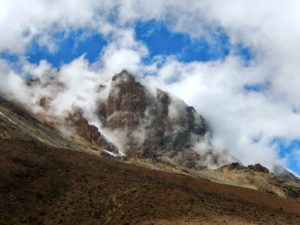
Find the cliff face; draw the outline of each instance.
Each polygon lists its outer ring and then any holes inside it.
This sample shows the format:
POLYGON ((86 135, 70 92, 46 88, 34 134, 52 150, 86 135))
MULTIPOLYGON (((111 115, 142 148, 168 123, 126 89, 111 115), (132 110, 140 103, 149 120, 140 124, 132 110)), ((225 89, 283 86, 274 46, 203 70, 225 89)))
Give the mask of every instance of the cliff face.
POLYGON ((187 165, 190 167, 194 167, 199 159, 199 155, 191 149, 196 142, 203 140, 207 131, 204 120, 193 108, 188 106, 182 101, 174 98, 165 92, 159 90, 151 91, 135 80, 136 79, 125 70, 120 73, 115 75, 112 80, 106 104, 101 105, 98 116, 102 121, 106 129, 118 134, 123 143, 123 151, 129 156, 133 156, 151 158, 164 156, 175 159, 183 165, 187 165))
MULTIPOLYGON (((300 181, 275 177, 270 173, 265 173, 266 169, 258 164, 250 168, 237 164, 230 165, 217 170, 189 170, 156 160, 143 159, 139 158, 127 159, 131 163, 126 163, 122 160, 112 160, 92 153, 86 143, 93 143, 107 148, 100 131, 94 126, 89 123, 80 110, 73 110, 67 119, 63 121, 66 127, 71 126, 76 134, 84 138, 87 142, 78 143, 76 139, 67 138, 50 125, 38 119, 34 114, 29 112, 19 104, 5 100, 0 95, 0 224, 42 224, 46 225, 61 224, 69 225, 78 224, 211 224, 300 224, 300 181), (134 161, 141 164, 135 166, 134 161), (183 173, 191 175, 186 177, 183 173)), ((157 112, 146 131, 148 131, 154 123, 157 128, 163 127, 160 131, 163 135, 167 135, 166 130, 174 129, 174 119, 169 112, 170 105, 173 101, 171 97, 158 91, 161 101, 157 101, 154 105, 157 112), (160 104, 166 106, 161 108, 156 108, 155 104, 160 104)), ((195 157, 206 158, 187 148, 174 150, 163 142, 160 146, 159 154, 169 154, 169 158, 181 159, 180 163, 196 163, 195 157)), ((191 136, 202 137, 199 133, 197 127, 187 122, 182 131, 189 130, 191 136)), ((143 114, 139 114, 146 120, 139 119, 135 129, 147 121, 148 104, 143 114)), ((287 176, 289 172, 277 167, 277 173, 287 176)), ((149 137, 141 145, 144 149, 150 141, 149 137)), ((184 139, 188 143, 193 143, 192 139, 184 139)), ((126 130, 129 126, 121 126, 126 130)), ((120 129, 116 126, 115 131, 120 129)), ((152 100, 156 98, 149 96, 152 100)), ((107 101, 102 104, 106 105, 107 101)))
MULTIPOLYGON (((204 143, 207 132, 207 127, 203 117, 196 112, 193 107, 187 106, 182 100, 178 99, 159 89, 149 89, 138 81, 130 74, 126 71, 123 71, 113 76, 111 82, 98 84, 97 92, 94 93, 95 105, 91 104, 92 108, 83 108, 87 105, 72 105, 67 109, 66 113, 60 114, 60 125, 75 132, 75 137, 79 136, 81 141, 88 143, 92 149, 101 149, 106 150, 116 155, 124 153, 128 157, 153 158, 171 162, 173 164, 191 168, 202 168, 208 165, 217 166, 234 161, 232 157, 225 152, 218 152, 211 146, 206 146, 204 151, 199 151, 196 146, 200 143, 204 143), (93 121, 97 126, 92 125, 84 115, 89 115, 93 121)), ((56 111, 55 98, 60 94, 68 91, 68 86, 63 86, 53 78, 52 80, 42 82, 38 80, 27 84, 30 86, 37 86, 40 88, 45 88, 56 91, 48 91, 46 96, 42 96, 36 101, 43 114, 50 115, 50 124, 51 122, 51 112, 56 111)), ((88 101, 87 95, 84 101, 88 101)), ((82 102, 82 98, 77 101, 82 102)))
POLYGON ((85 119, 81 111, 82 110, 76 110, 74 113, 70 114, 70 115, 66 120, 68 127, 73 127, 75 130, 76 134, 83 138, 84 140, 93 145, 99 146, 105 150, 109 151, 115 154, 118 154, 118 148, 112 143, 99 131, 97 127, 88 123, 87 119, 85 119))

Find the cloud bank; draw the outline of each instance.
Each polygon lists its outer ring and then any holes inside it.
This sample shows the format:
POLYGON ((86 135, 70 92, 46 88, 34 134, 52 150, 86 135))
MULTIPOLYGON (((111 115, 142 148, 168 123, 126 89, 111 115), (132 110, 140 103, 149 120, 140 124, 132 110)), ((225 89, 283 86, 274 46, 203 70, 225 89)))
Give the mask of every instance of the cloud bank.
POLYGON ((225 1, 217 0, 187 1, 140 1, 136 0, 120 1, 91 0, 81 1, 57 0, 53 1, 41 0, 1 0, 0 5, 0 52, 17 56, 18 60, 11 60, 6 57, 0 60, 1 91, 7 93, 23 102, 34 104, 38 96, 49 90, 25 89, 23 83, 26 76, 58 76, 61 82, 68 86, 68 91, 60 94, 55 99, 58 108, 54 113, 62 113, 72 106, 77 105, 91 109, 86 114, 94 111, 95 101, 106 93, 99 94, 97 87, 102 82, 107 82, 113 74, 126 69, 137 75, 140 80, 150 86, 163 89, 182 99, 188 104, 194 106, 198 112, 206 118, 213 132, 213 144, 226 149, 245 164, 259 162, 269 166, 280 161, 300 173, 299 156, 299 148, 295 148, 288 156, 282 158, 279 153, 278 145, 274 144, 274 140, 282 140, 291 142, 300 138, 300 78, 299 74, 300 44, 299 12, 300 4, 298 0, 264 0, 257 2, 246 0, 231 0, 225 1), (136 22, 145 22, 153 20, 165 24, 171 32, 184 33, 193 39, 204 38, 210 46, 219 41, 215 36, 222 31, 229 39, 229 52, 225 57, 208 61, 200 61, 184 62, 175 55, 158 55, 145 64, 144 59, 151 53, 146 43, 136 38, 136 22), (80 29, 87 29, 97 32, 107 39, 108 43, 99 53, 98 61, 91 63, 83 56, 61 66, 59 72, 44 60, 36 65, 29 63, 26 57, 34 41, 54 52, 60 47, 54 33, 58 31, 71 32, 80 29), (248 60, 235 48, 240 44, 251 51, 252 56, 248 60), (297 163, 290 164, 292 159, 297 157, 297 163))

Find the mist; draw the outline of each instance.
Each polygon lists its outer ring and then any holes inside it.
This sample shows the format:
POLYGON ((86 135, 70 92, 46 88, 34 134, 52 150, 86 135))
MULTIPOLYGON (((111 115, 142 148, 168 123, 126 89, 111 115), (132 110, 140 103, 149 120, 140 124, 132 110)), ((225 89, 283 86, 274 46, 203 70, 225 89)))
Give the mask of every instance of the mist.
MULTIPOLYGON (((7 12, 0 17, 0 30, 3 35, 0 39, 0 50, 19 55, 19 59, 15 63, 5 59, 0 59, 0 92, 8 98, 18 101, 35 113, 45 113, 58 119, 62 119, 76 108, 81 108, 85 117, 103 132, 101 122, 95 115, 98 103, 107 98, 111 77, 124 69, 135 75, 140 82, 152 89, 159 88, 179 98, 196 109, 199 114, 203 115, 211 130, 210 143, 217 149, 226 150, 244 164, 261 163, 271 168, 275 164, 288 165, 290 158, 299 159, 299 148, 284 157, 280 156, 278 147, 274 143, 274 139, 280 138, 287 142, 299 139, 300 130, 299 101, 300 97, 298 69, 300 28, 296 27, 300 19, 298 11, 299 1, 262 1, 256 4, 251 1, 232 0, 226 3, 218 0, 202 1, 191 1, 187 4, 180 1, 153 2, 149 1, 127 1, 123 3, 107 1, 59 1, 54 1, 52 5, 47 1, 31 1, 32 7, 23 7, 18 0, 1 3, 1 9, 7 12), (172 55, 160 55, 149 63, 142 61, 150 53, 147 45, 136 38, 134 29, 135 21, 155 20, 164 22, 172 32, 184 32, 194 38, 201 37, 212 43, 216 41, 213 37, 214 30, 223 29, 230 38, 230 52, 225 58, 204 62, 200 61, 184 62, 172 55), (58 30, 93 29, 110 41, 102 50, 96 62, 89 62, 83 55, 68 63, 63 64, 59 69, 54 67, 45 60, 35 64, 30 63, 26 57, 26 52, 34 39, 38 39, 45 47, 54 51, 60 45, 51 34, 54 28, 58 30), (250 49, 253 57, 245 61, 233 46, 240 43, 250 49), (50 99, 46 110, 39 105, 42 97, 50 99), (27 85, 28 77, 39 80, 39 84, 27 85), (108 12, 117 9, 114 16, 115 20, 111 21, 108 12), (47 13, 50 7, 54 13, 47 13), (281 11, 290 12, 280 14, 281 11)), ((171 116, 176 117, 176 111, 170 109, 171 116)))

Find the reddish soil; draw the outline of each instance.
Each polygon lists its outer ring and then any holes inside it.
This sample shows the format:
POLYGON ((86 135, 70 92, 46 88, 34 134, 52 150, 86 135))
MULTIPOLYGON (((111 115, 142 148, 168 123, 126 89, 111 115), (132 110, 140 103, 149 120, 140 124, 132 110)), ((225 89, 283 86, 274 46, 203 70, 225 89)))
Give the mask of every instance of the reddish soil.
POLYGON ((31 224, 48 225, 64 224, 69 225, 80 224, 84 225, 95 224, 215 224, 291 224, 300 225, 300 203, 285 200, 271 194, 242 188, 218 184, 182 175, 160 172, 138 167, 111 159, 98 157, 79 152, 53 148, 36 141, 8 140, 0 140, 0 225, 15 224, 31 224))

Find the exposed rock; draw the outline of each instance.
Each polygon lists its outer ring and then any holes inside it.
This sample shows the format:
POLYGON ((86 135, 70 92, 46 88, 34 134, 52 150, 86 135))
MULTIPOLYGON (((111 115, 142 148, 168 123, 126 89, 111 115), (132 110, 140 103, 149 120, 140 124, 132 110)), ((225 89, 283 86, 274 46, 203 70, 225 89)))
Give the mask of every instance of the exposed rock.
POLYGON ((269 173, 269 170, 265 167, 260 164, 256 164, 254 165, 249 165, 248 168, 255 171, 265 173, 269 173))
POLYGON ((50 105, 51 98, 49 97, 44 96, 44 97, 41 98, 38 105, 44 109, 47 110, 49 109, 49 105, 50 105))
POLYGON ((223 166, 218 169, 221 170, 234 170, 238 171, 241 170, 245 170, 249 169, 257 172, 268 173, 269 173, 269 170, 265 167, 260 164, 249 165, 246 167, 242 165, 238 162, 233 162, 235 163, 228 164, 223 166))
POLYGON ((123 142, 124 150, 128 156, 134 156, 152 158, 167 155, 177 160, 182 165, 188 165, 193 168, 200 156, 191 149, 195 143, 203 139, 206 132, 206 125, 203 118, 197 114, 193 107, 189 107, 182 101, 172 97, 167 93, 157 89, 156 91, 152 92, 136 81, 136 79, 125 70, 120 73, 115 75, 112 80, 108 98, 106 104, 99 105, 98 115, 105 126, 109 130, 121 133, 124 138, 123 142))
POLYGON ((233 162, 235 163, 228 164, 221 167, 220 166, 219 170, 229 169, 227 170, 241 170, 246 169, 246 167, 242 165, 238 162, 233 162))
POLYGON ((57 89, 58 90, 64 90, 66 88, 64 83, 60 82, 54 75, 54 77, 48 76, 50 77, 45 77, 42 79, 38 78, 30 79, 26 81, 26 85, 30 87, 48 87, 50 86, 57 89))
POLYGON ((145 89, 142 85, 135 81, 134 77, 125 72, 121 73, 113 77, 109 95, 108 97, 106 113, 107 115, 107 127, 111 129, 119 129, 126 128, 131 131, 132 131, 138 128, 140 120, 144 115, 146 108, 148 104, 146 97, 145 89))
POLYGON ((77 109, 74 113, 69 116, 66 120, 69 125, 70 126, 76 129, 76 134, 77 134, 82 137, 87 141, 92 144, 94 144, 103 148, 116 154, 118 154, 118 150, 116 146, 107 140, 104 135, 101 134, 96 126, 92 125, 90 125, 86 119, 84 117, 81 111, 77 109))
POLYGON ((182 166, 189 168, 201 169, 205 168, 199 163, 201 160, 201 159, 200 155, 196 153, 196 152, 191 149, 184 149, 184 151, 180 152, 176 152, 173 157, 175 162, 182 166))
POLYGON ((106 126, 106 117, 107 119, 106 110, 106 106, 105 102, 100 102, 102 101, 98 102, 98 106, 97 113, 99 119, 103 125, 104 126, 106 126))
MULTIPOLYGON (((226 157, 212 151, 212 146, 208 147, 203 153, 199 154, 195 149, 195 144, 204 141, 204 137, 207 133, 207 127, 205 122, 201 115, 197 114, 194 108, 186 105, 183 101, 178 99, 159 89, 153 90, 149 90, 139 82, 130 74, 126 70, 120 73, 115 75, 110 83, 110 87, 100 84, 97 88, 97 93, 99 93, 99 99, 96 111, 99 120, 100 120, 104 130, 112 132, 110 136, 114 140, 107 140, 95 126, 90 125, 80 110, 73 113, 67 118, 68 126, 75 128, 75 133, 90 143, 114 153, 123 152, 129 157, 158 158, 165 158, 173 163, 192 168, 201 168, 205 164, 213 164, 216 162, 223 162, 226 157), (105 98, 107 88, 109 88, 108 96, 105 98), (116 146, 119 146, 119 152, 116 146)), ((27 83, 31 86, 38 85, 43 87, 48 86, 53 90, 53 94, 64 90, 66 87, 54 78, 50 77, 44 80, 33 80, 27 83)), ((44 96, 36 103, 45 111, 52 107, 52 98, 48 96, 44 96)), ((84 111, 87 109, 80 109, 84 111)))

